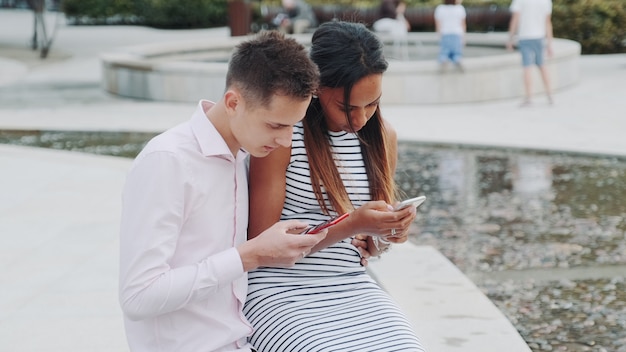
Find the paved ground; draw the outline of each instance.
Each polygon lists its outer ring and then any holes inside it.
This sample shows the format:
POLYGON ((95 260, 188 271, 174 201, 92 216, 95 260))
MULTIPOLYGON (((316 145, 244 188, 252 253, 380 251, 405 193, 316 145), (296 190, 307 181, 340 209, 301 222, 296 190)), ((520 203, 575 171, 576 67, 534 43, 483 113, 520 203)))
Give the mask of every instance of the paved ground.
MULTIPOLYGON (((0 351, 126 351, 115 291, 116 283, 117 226, 120 189, 129 161, 114 158, 0 145, 0 262, 5 269, 0 278, 0 351)), ((29 11, 0 10, 0 129, 71 129, 160 131, 188 118, 194 105, 127 100, 107 95, 99 89, 100 69, 98 55, 122 46, 195 37, 210 40, 211 36, 229 35, 226 29, 183 31, 163 31, 134 27, 69 27, 61 23, 50 57, 43 61, 27 49, 32 22, 29 11)), ((384 106, 384 112, 398 130, 400 138, 408 140, 566 150, 626 155, 626 55, 581 57, 581 79, 578 85, 556 93, 554 106, 547 106, 539 96, 535 107, 520 109, 516 100, 442 106, 384 106)), ((452 351, 455 344, 465 351, 487 351, 486 347, 479 349, 464 348, 462 339, 449 339, 446 351, 452 351)), ((412 297, 402 297, 403 301, 416 301, 412 297)), ((471 288, 465 280, 459 284, 471 288)))

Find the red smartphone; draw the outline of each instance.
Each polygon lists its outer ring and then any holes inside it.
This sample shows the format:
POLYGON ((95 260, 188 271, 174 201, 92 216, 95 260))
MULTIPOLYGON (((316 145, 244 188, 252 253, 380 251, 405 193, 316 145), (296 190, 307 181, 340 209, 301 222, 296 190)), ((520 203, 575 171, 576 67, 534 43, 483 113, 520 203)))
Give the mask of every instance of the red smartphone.
POLYGON ((334 217, 317 225, 308 228, 300 234, 314 234, 318 233, 323 230, 338 223, 343 220, 349 216, 349 213, 346 213, 340 216, 334 217))

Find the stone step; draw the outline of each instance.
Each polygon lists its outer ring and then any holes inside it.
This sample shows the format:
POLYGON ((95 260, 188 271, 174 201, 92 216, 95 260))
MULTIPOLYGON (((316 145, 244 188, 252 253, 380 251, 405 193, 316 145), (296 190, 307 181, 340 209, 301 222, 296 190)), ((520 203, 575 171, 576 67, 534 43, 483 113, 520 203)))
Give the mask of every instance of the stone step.
POLYGON ((382 255, 380 259, 371 260, 367 270, 392 297, 409 318, 427 351, 464 352, 530 352, 531 350, 511 323, 497 307, 482 293, 478 287, 444 256, 431 246, 418 246, 407 242, 403 244, 395 245, 389 252, 382 255))

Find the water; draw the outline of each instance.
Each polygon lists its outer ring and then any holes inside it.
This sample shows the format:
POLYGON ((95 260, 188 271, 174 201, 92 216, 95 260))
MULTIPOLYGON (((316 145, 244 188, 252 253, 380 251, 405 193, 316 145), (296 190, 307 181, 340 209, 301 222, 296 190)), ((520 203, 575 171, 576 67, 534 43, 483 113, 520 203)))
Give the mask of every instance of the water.
POLYGON ((65 150, 77 151, 95 154, 134 158, 143 147, 147 141, 155 135, 155 133, 133 132, 102 132, 80 131, 37 131, 15 130, 0 130, 0 143, 65 150))
POLYGON ((411 241, 437 248, 475 282, 512 322, 533 351, 626 351, 626 181, 626 159, 613 157, 549 153, 501 149, 460 148, 401 143, 397 177, 403 191, 410 195, 428 195, 428 200, 419 209, 411 241))
POLYGON ((546 268, 560 268, 591 267, 626 264, 626 160, 620 158, 509 150, 479 149, 464 149, 403 143, 400 147, 397 179, 403 191, 411 195, 426 195, 430 198, 420 209, 417 220, 416 243, 433 244, 440 240, 460 239, 458 246, 469 247, 475 254, 470 257, 462 251, 447 247, 444 254, 455 261, 462 270, 484 272, 546 268), (527 256, 530 251, 536 255, 527 256))
MULTIPOLYGON (((626 196, 626 159, 617 157, 505 149, 447 146, 400 142, 397 178, 399 186, 406 196, 426 195, 428 199, 420 208, 412 231, 411 242, 435 247, 463 271, 509 318, 533 351, 605 351, 626 352, 626 196)), ((0 143, 36 146, 126 157, 134 157, 154 133, 76 132, 52 131, 0 131, 0 143)))

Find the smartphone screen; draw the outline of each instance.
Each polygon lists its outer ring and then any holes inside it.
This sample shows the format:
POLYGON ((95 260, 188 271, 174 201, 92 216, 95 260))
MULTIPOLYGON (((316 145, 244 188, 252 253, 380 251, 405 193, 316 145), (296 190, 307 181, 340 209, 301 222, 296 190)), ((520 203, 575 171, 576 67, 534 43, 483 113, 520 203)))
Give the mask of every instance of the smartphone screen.
POLYGON ((345 213, 345 214, 330 219, 312 227, 307 228, 306 230, 301 233, 303 234, 315 234, 323 230, 324 229, 334 225, 338 223, 348 217, 349 213, 345 213))

